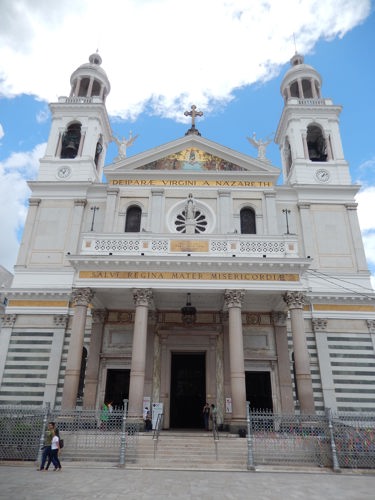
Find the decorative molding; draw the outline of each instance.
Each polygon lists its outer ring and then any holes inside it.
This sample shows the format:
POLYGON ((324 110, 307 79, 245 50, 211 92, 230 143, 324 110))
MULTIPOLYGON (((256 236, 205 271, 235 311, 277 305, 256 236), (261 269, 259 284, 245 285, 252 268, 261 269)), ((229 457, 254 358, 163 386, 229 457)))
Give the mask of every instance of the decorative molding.
POLYGON ((133 289, 133 297, 136 307, 141 306, 150 307, 152 303, 153 296, 152 291, 151 289, 133 289))
POLYGON ((83 199, 75 199, 74 202, 74 206, 78 206, 85 207, 87 203, 87 200, 83 199))
POLYGON ((281 311, 272 311, 271 315, 273 324, 275 326, 286 326, 287 319, 287 315, 285 312, 281 311))
POLYGON ((2 327, 10 327, 10 328, 14 326, 17 316, 16 314, 12 314, 8 315, 4 315, 1 317, 2 321, 2 327))
POLYGON ((94 292, 89 288, 78 288, 74 290, 73 291, 71 297, 72 303, 76 306, 85 306, 87 307, 90 303, 94 296, 94 292))
POLYGON ((313 319, 312 322, 313 329, 315 332, 320 331, 326 331, 327 327, 328 321, 327 319, 319 318, 315 318, 317 319, 313 319))
POLYGON ((287 292, 283 295, 283 299, 287 305, 289 309, 293 309, 298 308, 302 309, 306 302, 306 295, 302 292, 297 291, 293 292, 287 292))
POLYGON ((92 318, 92 322, 95 324, 103 324, 106 320, 108 315, 108 311, 105 309, 99 310, 101 309, 96 309, 91 312, 92 318))
POLYGON ((224 296, 225 304, 228 308, 235 307, 242 307, 242 304, 244 299, 245 291, 243 290, 226 290, 224 296))
POLYGON ((54 315, 53 319, 54 323, 55 326, 59 328, 66 328, 66 325, 67 327, 69 317, 66 315, 54 315))
POLYGON ((375 333, 375 320, 367 320, 367 325, 370 333, 375 333))

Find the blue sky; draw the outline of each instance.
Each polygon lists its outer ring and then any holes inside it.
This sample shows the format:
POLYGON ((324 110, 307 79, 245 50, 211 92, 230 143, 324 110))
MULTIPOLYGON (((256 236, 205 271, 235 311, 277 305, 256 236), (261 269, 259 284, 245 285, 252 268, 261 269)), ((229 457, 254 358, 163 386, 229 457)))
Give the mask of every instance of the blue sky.
MULTIPOLYGON (((183 114, 194 102, 205 114, 196 124, 203 137, 255 157, 257 152, 245 138, 255 132, 258 138, 265 138, 276 131, 283 105, 279 87, 295 49, 304 54, 306 63, 315 67, 323 77, 322 95, 343 106, 340 126, 345 156, 350 165, 353 182, 361 183, 358 211, 370 269, 375 276, 375 101, 373 96, 375 87, 375 14, 371 0, 289 0, 285 1, 221 0, 192 1, 185 4, 171 0, 107 0, 105 12, 99 0, 32 1, 2 0, 2 15, 0 21, 0 194, 0 264, 12 271, 27 210, 28 190, 26 181, 34 178, 48 138, 50 123, 48 103, 70 92, 70 75, 79 65, 88 61, 88 56, 98 48, 112 87, 107 103, 114 135, 128 137, 131 131, 139 136, 127 154, 131 156, 183 136, 190 124, 183 114)), ((267 149, 267 156, 276 167, 282 166, 278 147, 272 143, 267 149)), ((105 163, 110 163, 118 150, 112 142, 105 163)))

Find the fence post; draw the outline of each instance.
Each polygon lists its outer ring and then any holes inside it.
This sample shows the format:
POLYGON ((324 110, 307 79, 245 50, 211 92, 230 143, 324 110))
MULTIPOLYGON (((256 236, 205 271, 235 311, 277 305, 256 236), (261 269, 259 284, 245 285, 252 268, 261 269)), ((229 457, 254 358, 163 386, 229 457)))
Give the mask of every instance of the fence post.
POLYGON ((42 454, 43 453, 42 449, 44 445, 45 434, 47 426, 47 423, 48 417, 50 413, 50 404, 48 401, 45 406, 43 418, 42 431, 40 437, 39 448, 37 458, 37 463, 41 464, 42 454))
POLYGON ((329 432, 330 436, 330 443, 332 456, 333 466, 333 471, 338 473, 342 472, 341 471, 339 464, 337 454, 336 444, 335 444, 333 428, 332 417, 332 412, 331 408, 327 408, 326 413, 328 421, 329 432))
POLYGON ((121 441, 120 448, 120 458, 119 463, 120 467, 125 465, 126 443, 126 421, 127 415, 128 401, 129 400, 125 399, 123 400, 124 404, 124 409, 122 421, 121 441))
POLYGON ((250 470, 255 470, 253 452, 253 443, 252 430, 250 412, 250 402, 246 402, 247 424, 247 448, 248 452, 247 463, 247 469, 250 470))

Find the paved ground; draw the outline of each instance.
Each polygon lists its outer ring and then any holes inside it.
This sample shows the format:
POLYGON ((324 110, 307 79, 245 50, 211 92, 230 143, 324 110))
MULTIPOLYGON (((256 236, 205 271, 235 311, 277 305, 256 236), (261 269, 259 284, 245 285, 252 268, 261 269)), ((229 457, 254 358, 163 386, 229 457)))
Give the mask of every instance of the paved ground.
POLYGON ((300 472, 261 470, 254 472, 225 472, 130 470, 96 465, 80 467, 75 464, 63 464, 62 472, 39 472, 33 464, 10 465, 0 464, 0 499, 15 500, 45 500, 45 498, 70 500, 99 499, 111 500, 118 499, 141 500, 189 499, 200 500, 246 500, 250 499, 265 500, 337 500, 373 500, 375 496, 375 472, 350 472, 339 474, 323 471, 300 472))

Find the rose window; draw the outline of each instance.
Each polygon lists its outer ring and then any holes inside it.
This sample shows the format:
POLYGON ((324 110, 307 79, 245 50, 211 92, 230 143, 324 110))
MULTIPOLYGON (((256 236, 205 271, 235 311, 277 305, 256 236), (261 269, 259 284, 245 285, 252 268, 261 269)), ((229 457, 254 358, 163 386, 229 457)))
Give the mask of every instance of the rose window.
POLYGON ((199 210, 195 210, 193 217, 187 217, 186 209, 178 213, 174 222, 175 228, 177 232, 182 233, 186 233, 191 231, 187 231, 187 227, 194 227, 194 233, 202 233, 206 231, 208 222, 206 217, 204 213, 199 210))

